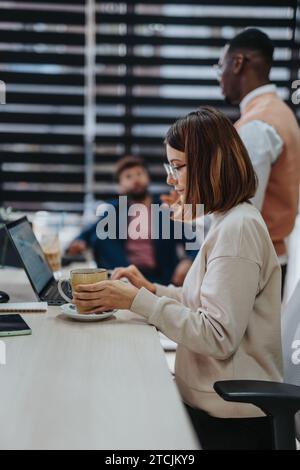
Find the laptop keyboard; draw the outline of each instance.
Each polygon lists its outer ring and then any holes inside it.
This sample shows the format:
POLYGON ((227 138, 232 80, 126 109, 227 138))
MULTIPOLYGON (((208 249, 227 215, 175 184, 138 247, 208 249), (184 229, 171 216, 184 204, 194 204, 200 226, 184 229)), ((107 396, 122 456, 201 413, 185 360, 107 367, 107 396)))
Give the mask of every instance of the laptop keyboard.
POLYGON ((57 301, 60 303, 65 303, 65 301, 61 296, 59 292, 56 284, 52 284, 46 292, 44 296, 45 300, 50 301, 57 301))

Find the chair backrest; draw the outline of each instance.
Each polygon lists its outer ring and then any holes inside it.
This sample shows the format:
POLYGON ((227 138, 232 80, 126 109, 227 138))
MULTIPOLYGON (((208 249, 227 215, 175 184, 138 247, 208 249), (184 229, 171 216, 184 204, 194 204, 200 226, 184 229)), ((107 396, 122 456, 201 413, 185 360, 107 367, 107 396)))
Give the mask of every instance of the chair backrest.
MULTIPOLYGON (((299 281, 290 299, 284 309, 282 317, 282 341, 283 349, 284 371, 284 382, 300 386, 300 281, 299 281)), ((296 416, 296 431, 298 440, 300 441, 300 412, 298 412, 296 416)))

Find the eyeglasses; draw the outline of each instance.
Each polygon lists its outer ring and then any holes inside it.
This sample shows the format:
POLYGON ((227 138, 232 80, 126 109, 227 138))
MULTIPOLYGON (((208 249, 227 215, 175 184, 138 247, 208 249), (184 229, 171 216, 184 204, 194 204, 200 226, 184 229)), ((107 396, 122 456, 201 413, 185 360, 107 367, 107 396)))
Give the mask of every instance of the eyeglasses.
POLYGON ((213 65, 213 69, 215 70, 218 82, 219 81, 220 81, 222 76, 224 67, 223 64, 218 63, 213 65))
POLYGON ((173 165, 164 163, 164 167, 168 176, 169 178, 169 176, 173 179, 178 180, 180 172, 180 170, 187 166, 184 164, 178 167, 176 167, 173 165))
MULTIPOLYGON (((213 65, 213 69, 215 70, 217 76, 217 80, 220 81, 222 77, 224 71, 225 63, 218 63, 213 65)), ((250 57, 245 55, 242 55, 242 57, 245 62, 249 62, 250 61, 250 57)), ((229 59, 232 60, 237 56, 234 56, 229 59)))

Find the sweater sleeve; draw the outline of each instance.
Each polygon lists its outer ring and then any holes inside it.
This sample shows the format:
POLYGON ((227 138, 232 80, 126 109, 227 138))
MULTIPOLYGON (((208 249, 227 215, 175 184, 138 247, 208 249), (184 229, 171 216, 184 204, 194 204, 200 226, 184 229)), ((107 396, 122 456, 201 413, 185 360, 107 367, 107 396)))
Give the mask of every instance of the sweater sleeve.
POLYGON ((131 306, 132 311, 143 316, 172 340, 199 354, 208 355, 220 360, 228 359, 237 349, 245 333, 258 289, 259 273, 259 266, 253 261, 237 257, 221 257, 213 260, 208 264, 206 273, 202 283, 198 309, 195 312, 176 300, 165 296, 159 297, 151 293, 145 288, 140 289, 131 306))
POLYGON ((160 297, 165 296, 176 300, 180 302, 182 302, 182 287, 177 287, 172 284, 170 284, 167 286, 162 285, 157 283, 155 283, 156 289, 156 296, 160 297))

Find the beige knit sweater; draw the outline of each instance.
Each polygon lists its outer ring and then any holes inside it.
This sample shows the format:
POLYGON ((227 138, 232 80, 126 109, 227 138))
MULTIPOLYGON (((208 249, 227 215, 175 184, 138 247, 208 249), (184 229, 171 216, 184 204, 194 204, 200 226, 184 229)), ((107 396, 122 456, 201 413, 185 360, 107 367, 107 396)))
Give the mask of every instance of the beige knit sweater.
POLYGON ((193 263, 182 287, 156 285, 156 295, 141 287, 132 304, 131 310, 143 316, 171 339, 178 343, 175 372, 176 380, 184 402, 192 406, 203 410, 216 417, 253 417, 262 415, 261 411, 252 405, 236 404, 225 402, 213 391, 213 383, 219 380, 248 379, 282 381, 282 359, 280 325, 280 311, 281 307, 280 292, 281 273, 276 254, 265 224, 258 210, 249 203, 243 203, 224 214, 212 215, 212 225, 199 253, 193 263))

